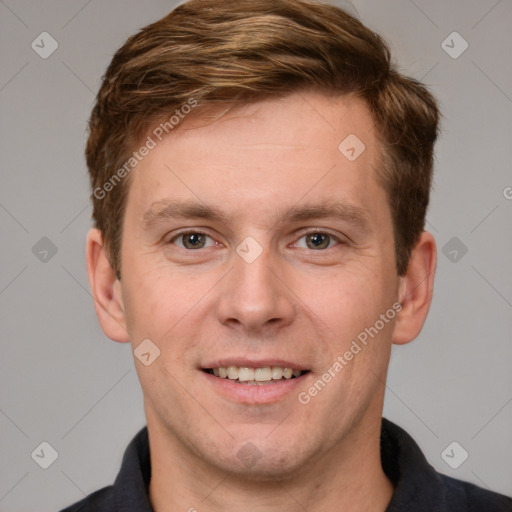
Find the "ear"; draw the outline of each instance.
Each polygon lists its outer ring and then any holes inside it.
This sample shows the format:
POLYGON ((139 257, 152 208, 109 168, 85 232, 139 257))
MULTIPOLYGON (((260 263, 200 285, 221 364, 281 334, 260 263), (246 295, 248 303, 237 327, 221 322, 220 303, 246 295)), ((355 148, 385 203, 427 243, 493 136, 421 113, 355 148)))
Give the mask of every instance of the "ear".
POLYGON ((126 325, 122 295, 122 286, 108 260, 104 245, 102 232, 95 228, 91 228, 87 236, 86 249, 86 259, 89 282, 93 297, 96 313, 103 331, 107 337, 118 342, 130 342, 126 325))
POLYGON ((397 315, 392 340, 394 344, 406 344, 418 336, 424 324, 431 304, 435 271, 437 260, 436 244, 432 235, 424 230, 412 252, 406 274, 400 278, 399 299, 402 309, 397 315))

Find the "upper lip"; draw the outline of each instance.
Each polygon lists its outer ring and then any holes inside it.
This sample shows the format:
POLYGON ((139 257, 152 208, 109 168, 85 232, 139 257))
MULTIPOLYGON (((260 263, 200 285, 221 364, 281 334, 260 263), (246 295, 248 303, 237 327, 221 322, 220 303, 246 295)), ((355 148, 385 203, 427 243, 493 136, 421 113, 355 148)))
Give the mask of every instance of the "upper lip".
POLYGON ((253 368, 274 367, 291 368, 291 369, 304 371, 309 369, 308 367, 302 364, 281 359, 264 359, 258 360, 239 357, 234 357, 232 358, 226 358, 210 361, 200 367, 203 369, 209 369, 232 366, 253 368))

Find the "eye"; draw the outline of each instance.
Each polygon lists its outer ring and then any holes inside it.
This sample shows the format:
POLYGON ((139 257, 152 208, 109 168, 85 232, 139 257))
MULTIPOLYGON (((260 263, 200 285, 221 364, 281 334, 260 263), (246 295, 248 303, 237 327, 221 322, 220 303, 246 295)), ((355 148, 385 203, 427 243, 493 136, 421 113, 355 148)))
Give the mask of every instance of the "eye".
POLYGON ((315 250, 321 250, 331 248, 333 244, 330 243, 334 241, 337 245, 341 242, 338 238, 331 234, 319 231, 313 231, 302 236, 296 244, 296 246, 303 248, 315 250), (299 241, 305 238, 305 245, 299 245, 299 241))
POLYGON ((174 244, 181 248, 194 250, 195 249, 200 249, 212 246, 216 244, 210 236, 204 233, 195 231, 189 231, 187 232, 183 232, 177 235, 170 239, 168 243, 174 244), (207 243, 207 239, 210 239, 212 243, 210 245, 206 245, 207 243))

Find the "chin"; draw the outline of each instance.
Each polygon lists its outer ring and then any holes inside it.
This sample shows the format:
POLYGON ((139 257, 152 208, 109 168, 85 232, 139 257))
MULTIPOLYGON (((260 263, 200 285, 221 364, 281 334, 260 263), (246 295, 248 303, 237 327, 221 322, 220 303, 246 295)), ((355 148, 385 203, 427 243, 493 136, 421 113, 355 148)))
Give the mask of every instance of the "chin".
POLYGON ((279 448, 274 444, 268 444, 262 447, 262 443, 248 441, 233 443, 236 449, 233 457, 233 447, 226 447, 225 457, 214 457, 213 463, 221 470, 232 473, 240 478, 257 482, 284 480, 292 477, 301 472, 305 465, 305 460, 309 458, 302 447, 298 448, 281 443, 279 448))

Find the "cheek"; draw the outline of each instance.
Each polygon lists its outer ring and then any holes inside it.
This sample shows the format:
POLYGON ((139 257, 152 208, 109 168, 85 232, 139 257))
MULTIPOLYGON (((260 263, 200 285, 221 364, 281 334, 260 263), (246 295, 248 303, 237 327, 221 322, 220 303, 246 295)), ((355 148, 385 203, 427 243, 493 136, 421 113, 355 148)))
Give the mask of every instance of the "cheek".
POLYGON ((199 326, 206 325, 205 321, 212 310, 212 289, 219 277, 213 274, 193 275, 157 265, 148 270, 142 264, 137 267, 145 270, 137 271, 132 266, 130 276, 137 276, 126 283, 126 295, 125 312, 129 331, 134 347, 144 339, 149 338, 161 349, 161 363, 170 368, 194 354, 194 349, 201 330, 199 326))
MULTIPOLYGON (((333 272, 323 277, 316 276, 313 281, 302 282, 297 292, 297 296, 301 297, 305 307, 304 312, 310 311, 312 320, 315 324, 321 328, 325 327, 326 336, 318 342, 324 344, 323 349, 333 357, 345 351, 350 344, 360 333, 374 325, 385 312, 392 306, 396 299, 396 280, 385 276, 391 276, 390 270, 382 268, 377 269, 354 265, 333 272)), ((380 335, 388 335, 391 327, 391 321, 382 329, 380 335)))
POLYGON ((136 333, 146 337, 158 339, 164 336, 180 319, 184 317, 196 298, 192 289, 184 283, 169 278, 161 268, 150 271, 138 270, 132 266, 126 274, 130 276, 125 284, 125 311, 130 329, 130 333, 136 333))

